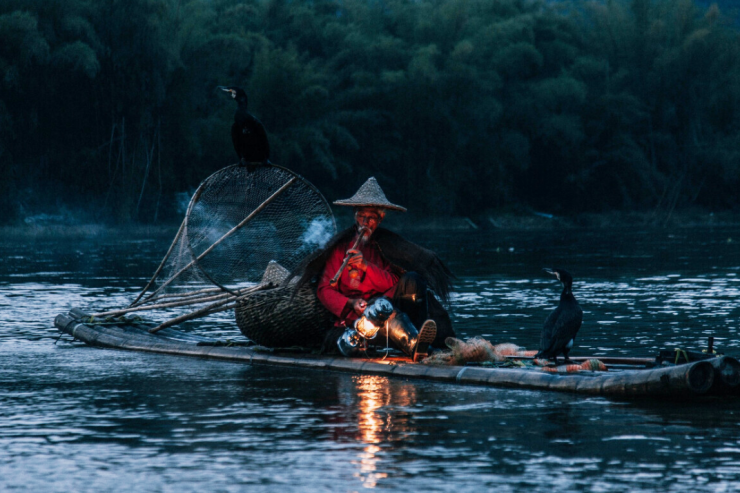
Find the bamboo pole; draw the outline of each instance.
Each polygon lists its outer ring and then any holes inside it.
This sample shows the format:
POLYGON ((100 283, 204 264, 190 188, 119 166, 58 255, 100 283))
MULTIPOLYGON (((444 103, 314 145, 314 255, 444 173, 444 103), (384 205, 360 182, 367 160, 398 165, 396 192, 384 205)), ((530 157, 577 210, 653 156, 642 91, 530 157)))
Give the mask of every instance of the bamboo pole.
POLYGON ((587 395, 612 396, 620 399, 643 397, 653 398, 666 396, 687 399, 700 397, 713 387, 715 379, 714 367, 706 360, 683 365, 664 367, 651 370, 634 370, 585 376, 577 374, 563 375, 520 369, 483 368, 454 366, 448 367, 437 367, 421 364, 382 364, 375 360, 329 356, 288 356, 284 354, 271 354, 261 353, 245 348, 224 348, 215 350, 212 346, 202 347, 192 344, 169 340, 165 337, 149 337, 141 328, 99 327, 87 325, 80 316, 59 314, 53 322, 59 330, 91 345, 172 354, 188 355, 237 361, 253 364, 287 365, 302 368, 328 369, 358 373, 433 380, 461 384, 487 385, 493 387, 564 391, 587 395))
POLYGON ((93 313, 92 316, 96 317, 113 316, 118 316, 134 312, 177 307, 205 303, 222 299, 228 297, 233 297, 233 295, 229 293, 226 293, 214 296, 200 297, 196 299, 163 303, 152 305, 132 307, 124 309, 108 311, 106 312, 93 313))
MULTIPOLYGON (((624 357, 596 356, 572 356, 568 359, 575 362, 582 362, 593 359, 597 359, 606 364, 625 365, 634 365, 638 366, 643 365, 650 365, 655 364, 656 358, 624 357)), ((530 356, 506 355, 505 359, 522 360, 534 360, 534 357, 530 356)))
POLYGON ((224 305, 240 299, 241 297, 232 297, 231 298, 221 301, 212 304, 192 312, 174 318, 164 322, 158 326, 148 330, 150 333, 154 333, 177 324, 203 316, 230 309, 232 307, 223 308, 224 305))
MULTIPOLYGON (((95 317, 112 316, 118 316, 133 312, 151 310, 155 309, 170 308, 191 305, 205 303, 211 301, 221 300, 228 297, 237 298, 231 293, 224 293, 214 296, 206 296, 183 300, 144 306, 130 307, 124 309, 95 313, 91 315, 95 317)), ((266 286, 261 284, 259 285, 244 289, 238 292, 238 296, 243 296, 258 291, 266 286)))
MULTIPOLYGON (((173 303, 186 302, 198 303, 202 299, 224 294, 229 292, 219 288, 199 294, 195 294, 184 296, 158 296, 148 301, 147 303, 155 303, 158 305, 164 303, 173 303)), ((123 310, 129 310, 127 308, 123 310)))
POLYGON ((207 288, 199 290, 182 293, 169 293, 163 294, 155 297, 150 301, 158 301, 163 299, 178 298, 184 298, 191 297, 199 295, 204 294, 220 292, 224 291, 218 287, 214 287, 212 288, 207 288))
POLYGON ((131 307, 136 306, 138 302, 146 292, 157 277, 161 271, 172 252, 179 239, 184 227, 187 222, 184 218, 173 241, 164 257, 159 266, 150 280, 145 287, 133 302, 129 306, 131 307))
POLYGON ((206 255, 211 252, 214 248, 251 220, 268 205, 298 179, 294 176, 280 188, 269 197, 244 219, 221 237, 196 258, 171 277, 163 284, 159 288, 160 290, 171 283, 173 281, 180 275, 199 261, 206 255))

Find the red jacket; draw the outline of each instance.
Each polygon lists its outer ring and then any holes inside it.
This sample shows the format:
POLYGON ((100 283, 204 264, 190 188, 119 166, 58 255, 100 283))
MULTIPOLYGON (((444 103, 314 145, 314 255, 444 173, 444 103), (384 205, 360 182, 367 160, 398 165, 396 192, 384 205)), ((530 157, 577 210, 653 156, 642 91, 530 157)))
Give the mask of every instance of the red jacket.
POLYGON ((330 287, 330 281, 339 269, 346 255, 346 251, 352 246, 353 238, 338 244, 330 254, 317 288, 317 296, 324 306, 339 319, 337 325, 355 320, 359 317, 354 311, 349 299, 354 298, 361 298, 365 300, 381 295, 392 297, 396 285, 399 279, 399 275, 393 271, 390 264, 381 254, 376 244, 371 240, 358 248, 362 254, 367 265, 367 271, 354 270, 350 271, 349 265, 345 268, 336 287, 330 287))

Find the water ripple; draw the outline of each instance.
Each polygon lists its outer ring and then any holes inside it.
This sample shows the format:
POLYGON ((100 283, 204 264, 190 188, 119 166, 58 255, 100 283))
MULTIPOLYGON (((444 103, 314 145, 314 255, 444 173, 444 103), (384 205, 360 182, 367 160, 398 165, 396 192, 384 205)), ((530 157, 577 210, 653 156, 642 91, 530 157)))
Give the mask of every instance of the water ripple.
MULTIPOLYGON (((58 337, 52 318, 73 307, 98 311, 127 305, 152 273, 170 242, 129 239, 18 242, 0 241, 0 476, 5 489, 23 491, 122 491, 221 491, 355 491, 374 488, 435 491, 587 491, 591 492, 732 491, 740 474, 740 412, 735 401, 713 400, 711 407, 686 403, 636 403, 512 389, 498 389, 325 372, 262 367, 178 357, 90 348, 58 337)), ((483 335, 493 341, 536 347, 543 321, 558 302, 560 284, 540 271, 541 267, 565 267, 575 274, 574 291, 584 309, 584 324, 572 354, 652 356, 661 348, 705 347, 708 335, 725 351, 738 353, 740 318, 740 259, 724 239, 738 236, 738 231, 669 233, 661 230, 649 235, 628 231, 449 234, 410 238, 437 250, 459 276, 458 289, 452 296, 452 316, 461 337, 483 335)), ((195 332, 226 338, 241 337, 229 312, 185 327, 195 332)), ((160 321, 179 312, 172 310, 152 317, 160 321)))

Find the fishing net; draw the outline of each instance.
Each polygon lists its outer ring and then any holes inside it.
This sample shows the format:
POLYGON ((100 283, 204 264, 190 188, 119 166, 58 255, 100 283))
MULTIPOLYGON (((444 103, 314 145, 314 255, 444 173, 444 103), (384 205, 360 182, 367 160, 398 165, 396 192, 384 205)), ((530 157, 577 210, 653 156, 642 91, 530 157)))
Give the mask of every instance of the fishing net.
POLYGON ((512 343, 502 343, 495 346, 489 341, 481 337, 477 336, 464 341, 453 337, 449 337, 445 339, 445 343, 450 350, 436 352, 424 360, 423 363, 431 365, 463 365, 467 363, 481 363, 485 362, 498 363, 507 361, 507 356, 532 357, 537 351, 528 351, 512 343))
POLYGON ((309 255, 323 246, 337 231, 330 206, 318 190, 303 178, 280 166, 264 166, 250 172, 244 167, 234 165, 216 172, 201 183, 190 201, 185 218, 169 250, 151 280, 130 307, 160 306, 164 307, 206 304, 201 310, 190 313, 199 316, 235 307, 237 302, 254 293, 277 286, 309 255))
MULTIPOLYGON (((423 360, 422 364, 441 366, 465 365, 471 363, 481 363, 493 366, 511 365, 524 366, 517 358, 533 358, 538 351, 526 349, 511 343, 502 343, 495 345, 481 337, 477 336, 464 341, 453 337, 446 338, 445 343, 450 350, 438 351, 423 360), (514 357, 511 361, 508 357, 514 357)), ((543 371, 553 373, 572 373, 584 371, 609 371, 604 363, 596 359, 591 359, 579 364, 560 365, 556 367, 549 366, 549 362, 535 359, 532 363, 543 371)))

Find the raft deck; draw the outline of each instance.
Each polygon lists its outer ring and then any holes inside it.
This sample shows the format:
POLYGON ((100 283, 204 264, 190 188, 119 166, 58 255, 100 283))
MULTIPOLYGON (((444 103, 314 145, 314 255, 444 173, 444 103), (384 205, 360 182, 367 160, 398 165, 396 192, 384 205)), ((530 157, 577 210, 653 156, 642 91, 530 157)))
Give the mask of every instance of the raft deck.
POLYGON ((674 366, 603 372, 580 372, 573 374, 546 373, 537 368, 497 368, 466 366, 431 366, 412 362, 407 358, 366 359, 316 355, 260 351, 251 347, 227 346, 215 339, 190 334, 170 328, 152 334, 147 331, 156 324, 121 322, 93 323, 90 315, 77 308, 66 314, 60 314, 55 319, 55 325, 60 331, 92 346, 186 356, 192 356, 258 365, 273 365, 430 380, 452 383, 483 385, 492 387, 563 391, 594 396, 621 397, 661 397, 696 398, 708 395, 740 395, 740 364, 736 359, 726 356, 674 366))

